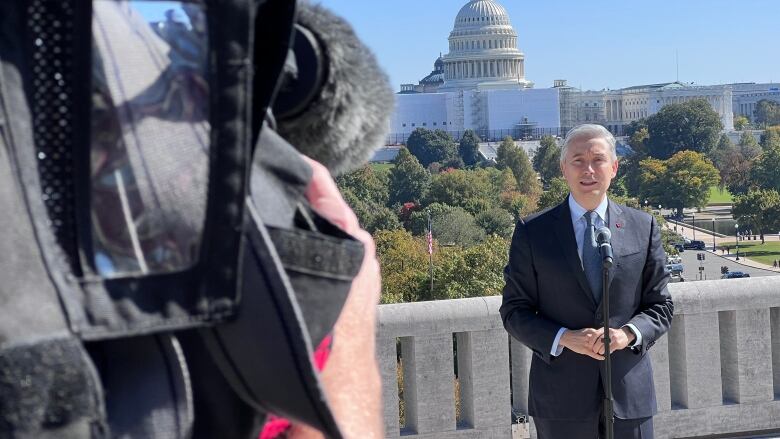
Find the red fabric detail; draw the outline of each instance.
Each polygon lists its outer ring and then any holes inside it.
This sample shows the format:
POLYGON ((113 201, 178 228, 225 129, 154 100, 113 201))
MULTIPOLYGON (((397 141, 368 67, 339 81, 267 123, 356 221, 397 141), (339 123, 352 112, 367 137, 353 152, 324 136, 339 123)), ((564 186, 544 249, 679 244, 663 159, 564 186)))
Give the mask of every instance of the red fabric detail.
MULTIPOLYGON (((275 439, 280 438, 289 430, 292 425, 289 420, 270 414, 260 434, 258 439, 275 439)), ((322 370, 327 362, 331 349, 333 338, 332 334, 328 334, 320 343, 313 354, 314 365, 318 371, 322 370)))
POLYGON ((263 429, 260 434, 259 439, 275 439, 283 434, 291 427, 291 423, 287 420, 283 418, 279 418, 273 415, 269 415, 268 419, 263 427, 263 429))

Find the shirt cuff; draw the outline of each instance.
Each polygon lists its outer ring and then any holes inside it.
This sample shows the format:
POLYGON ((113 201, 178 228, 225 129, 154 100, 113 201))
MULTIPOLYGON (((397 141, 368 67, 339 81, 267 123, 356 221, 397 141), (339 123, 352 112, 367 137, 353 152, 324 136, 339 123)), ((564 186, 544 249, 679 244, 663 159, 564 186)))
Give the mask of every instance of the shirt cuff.
POLYGON ((625 325, 625 326, 629 328, 634 334, 635 335, 635 339, 633 343, 628 346, 631 347, 641 346, 642 342, 642 334, 634 324, 629 323, 625 325))
POLYGON ((554 340, 550 354, 556 357, 560 355, 563 351, 564 347, 560 345, 560 340, 563 334, 568 328, 561 327, 558 332, 554 340))

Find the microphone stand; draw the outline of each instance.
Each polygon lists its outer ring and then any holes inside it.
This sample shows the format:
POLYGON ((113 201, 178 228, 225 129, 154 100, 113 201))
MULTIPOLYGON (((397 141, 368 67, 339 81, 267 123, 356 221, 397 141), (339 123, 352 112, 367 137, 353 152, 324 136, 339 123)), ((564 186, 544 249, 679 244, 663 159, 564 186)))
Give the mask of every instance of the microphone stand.
POLYGON ((602 299, 603 314, 604 318, 603 322, 604 332, 603 340, 604 344, 605 366, 605 375, 603 384, 605 396, 603 409, 604 415, 605 439, 614 439, 614 432, 613 427, 614 420, 612 387, 611 380, 611 354, 609 348, 611 340, 609 334, 609 318, 610 314, 609 307, 609 270, 613 264, 611 253, 609 250, 609 256, 603 254, 603 263, 602 270, 603 276, 602 299))

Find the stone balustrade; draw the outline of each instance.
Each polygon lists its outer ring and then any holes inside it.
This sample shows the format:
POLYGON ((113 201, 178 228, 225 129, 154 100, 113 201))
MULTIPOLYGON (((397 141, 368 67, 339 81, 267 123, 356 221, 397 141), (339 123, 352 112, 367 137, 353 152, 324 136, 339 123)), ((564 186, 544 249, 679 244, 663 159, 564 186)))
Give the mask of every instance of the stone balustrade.
MULTIPOLYGON (((383 382, 384 418, 387 438, 407 436, 421 439, 458 438, 511 438, 511 413, 527 413, 528 370, 532 356, 528 349, 508 337, 503 328, 498 310, 502 298, 496 296, 479 298, 380 306, 378 344, 378 353, 383 382), (404 426, 399 422, 398 353, 402 359, 404 426), (456 419, 455 366, 458 371, 460 416, 456 419)), ((735 434, 763 434, 780 430, 780 276, 670 284, 670 289, 676 306, 672 329, 651 348, 659 413, 655 419, 656 438, 688 438, 735 434)))

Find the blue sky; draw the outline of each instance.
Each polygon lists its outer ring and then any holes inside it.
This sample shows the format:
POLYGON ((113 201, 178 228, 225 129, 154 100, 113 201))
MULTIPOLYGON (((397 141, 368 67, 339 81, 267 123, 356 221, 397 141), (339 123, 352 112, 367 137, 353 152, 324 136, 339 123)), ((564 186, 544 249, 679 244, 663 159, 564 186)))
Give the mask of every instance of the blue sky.
MULTIPOLYGON (((675 52, 679 54, 679 80, 703 85, 735 82, 757 82, 780 81, 780 0, 658 0, 650 1, 628 0, 559 0, 555 1, 499 0, 507 9, 518 36, 518 45, 526 55, 525 74, 539 88, 551 87, 554 79, 567 79, 571 85, 588 89, 617 88, 642 84, 672 81, 676 79, 675 52)), ((401 83, 416 82, 429 73, 439 52, 446 53, 448 35, 452 28, 455 16, 467 0, 321 0, 322 4, 349 20, 358 34, 373 50, 389 75, 394 88, 398 90, 401 83)))

